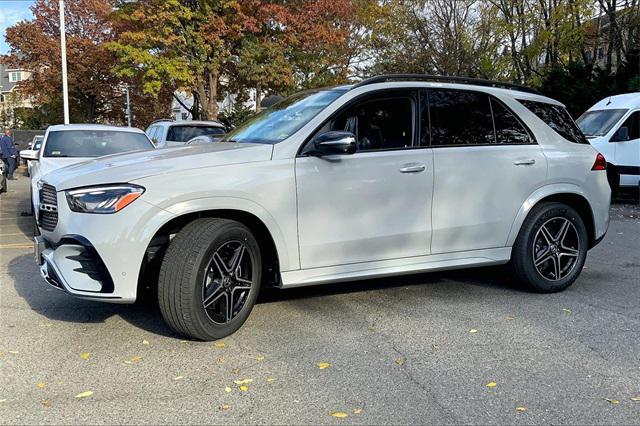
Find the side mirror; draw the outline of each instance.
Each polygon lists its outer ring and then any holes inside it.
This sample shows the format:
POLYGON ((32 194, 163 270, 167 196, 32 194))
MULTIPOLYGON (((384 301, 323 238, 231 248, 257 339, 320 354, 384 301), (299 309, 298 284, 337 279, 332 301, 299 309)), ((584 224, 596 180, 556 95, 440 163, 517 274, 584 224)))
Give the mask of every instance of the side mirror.
POLYGON ((628 141, 630 137, 629 136, 629 128, 625 126, 619 128, 613 136, 610 141, 613 142, 621 142, 628 141))
POLYGON ((330 131, 320 135, 313 139, 313 150, 310 154, 320 156, 353 154, 357 151, 356 138, 351 132, 339 131, 330 131))
POLYGON ((20 151, 20 158, 28 160, 33 160, 37 161, 39 159, 38 156, 38 151, 30 150, 22 150, 24 151, 20 151))

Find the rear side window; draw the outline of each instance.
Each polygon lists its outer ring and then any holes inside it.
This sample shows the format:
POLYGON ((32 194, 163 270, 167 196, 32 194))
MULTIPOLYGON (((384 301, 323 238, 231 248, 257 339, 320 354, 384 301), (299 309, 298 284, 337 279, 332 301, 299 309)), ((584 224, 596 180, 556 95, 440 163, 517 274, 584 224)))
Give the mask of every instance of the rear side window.
POLYGON ((181 125, 177 126, 171 126, 168 133, 167 138, 168 141, 181 142, 186 142, 198 136, 207 135, 224 135, 225 133, 223 128, 215 126, 198 126, 181 125))
POLYGON ((495 137, 489 97, 486 93, 457 90, 430 90, 428 94, 431 129, 431 146, 482 145, 495 143, 495 137))
POLYGON ((565 108, 560 106, 546 103, 527 100, 519 100, 523 105, 531 111, 539 118, 564 138, 571 142, 582 144, 588 144, 587 140, 575 123, 565 108))
POLYGON ((499 101, 492 98, 491 103, 494 120, 496 136, 496 142, 499 144, 526 144, 533 143, 533 139, 518 118, 505 106, 499 101))

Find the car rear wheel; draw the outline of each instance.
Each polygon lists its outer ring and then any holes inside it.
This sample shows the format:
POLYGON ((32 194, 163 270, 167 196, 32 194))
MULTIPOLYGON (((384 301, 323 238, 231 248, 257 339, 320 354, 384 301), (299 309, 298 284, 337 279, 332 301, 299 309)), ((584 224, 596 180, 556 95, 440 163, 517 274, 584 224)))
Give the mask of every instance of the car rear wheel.
POLYGON ((513 276, 520 284, 533 291, 544 293, 562 291, 571 285, 578 277, 584 265, 588 246, 588 239, 586 227, 580 215, 571 207, 562 203, 553 202, 540 204, 532 210, 522 226, 513 248, 510 268, 513 276))
POLYGON ((233 333, 241 327, 248 317, 255 303, 259 291, 261 279, 261 257, 258 243, 248 228, 239 222, 226 219, 206 218, 196 220, 187 225, 173 238, 164 257, 160 271, 158 286, 158 300, 163 317, 173 330, 181 334, 205 341, 220 339, 233 333))

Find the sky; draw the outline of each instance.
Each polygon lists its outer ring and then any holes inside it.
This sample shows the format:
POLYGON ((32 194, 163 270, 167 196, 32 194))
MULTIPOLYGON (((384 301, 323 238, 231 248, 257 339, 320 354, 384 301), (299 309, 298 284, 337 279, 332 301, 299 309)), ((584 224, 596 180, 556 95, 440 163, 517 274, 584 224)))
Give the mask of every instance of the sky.
POLYGON ((9 50, 5 40, 5 33, 7 28, 12 26, 19 21, 32 18, 30 7, 34 2, 34 0, 0 0, 0 54, 6 54, 9 50))

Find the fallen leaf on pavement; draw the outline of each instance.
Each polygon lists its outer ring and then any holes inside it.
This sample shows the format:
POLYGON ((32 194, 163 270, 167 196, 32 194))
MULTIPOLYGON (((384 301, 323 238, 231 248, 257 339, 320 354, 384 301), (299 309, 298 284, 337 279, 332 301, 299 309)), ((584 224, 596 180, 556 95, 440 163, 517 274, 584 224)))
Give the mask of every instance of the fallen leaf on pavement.
POLYGON ((640 401, 640 396, 636 397, 631 397, 630 400, 633 401, 640 401))
POLYGON ((144 345, 149 345, 149 341, 145 339, 142 341, 143 346, 144 345))
POLYGON ((473 334, 478 332, 478 330, 476 329, 471 329, 470 328, 469 333, 473 334))
POLYGON ((273 377, 269 377, 266 379, 267 383, 272 383, 276 380, 273 377))
POLYGON ((256 360, 258 361, 262 361, 266 358, 262 355, 260 355, 256 357, 256 360))
POLYGON ((80 354, 80 358, 86 360, 88 360, 91 356, 91 354, 87 352, 84 352, 80 354))
POLYGON ((124 363, 129 364, 134 364, 139 362, 143 359, 142 358, 141 356, 134 356, 128 360, 125 360, 124 363))
POLYGON ((214 345, 214 347, 219 348, 225 348, 225 346, 226 346, 224 342, 215 342, 214 345))
POLYGON ((240 370, 239 368, 233 368, 231 371, 232 374, 239 374, 240 370))
POLYGON ((225 392, 228 393, 232 392, 232 388, 227 386, 226 388, 225 386, 225 392))
POLYGON ((527 408, 525 407, 516 407, 516 411, 519 412, 526 412, 527 410, 527 408))
POLYGON ((222 411, 226 411, 230 409, 230 405, 226 404, 224 404, 219 407, 219 409, 222 411))
POLYGON ((36 384, 36 387, 40 389, 43 389, 45 387, 45 383, 41 382, 40 382, 36 384))
POLYGON ((185 377, 181 376, 178 376, 174 377, 175 382, 176 381, 181 380, 185 377))
POLYGON ((359 407, 354 409, 354 414, 361 414, 361 413, 363 409, 359 407))
POLYGON ((512 320, 516 317, 509 315, 508 315, 504 318, 507 320, 512 320))
POLYGON ((569 309, 564 308, 562 309, 565 313, 570 314, 573 312, 569 309))
POLYGON ((620 401, 616 399, 606 399, 604 400, 610 403, 610 404, 614 404, 615 405, 620 403, 620 401))
POLYGON ((496 382, 490 382, 485 385, 485 386, 489 388, 494 388, 498 385, 497 384, 496 382))
POLYGON ((401 366, 403 365, 405 361, 404 358, 401 357, 399 358, 394 361, 397 365, 401 366))
POLYGON ((42 401, 41 400, 41 404, 46 407, 49 407, 51 404, 49 400, 47 399, 42 401))
POLYGON ((76 398, 84 398, 92 396, 95 393, 92 391, 86 391, 81 393, 77 395, 76 394, 76 398))
POLYGON ((0 404, 1 404, 7 401, 7 399, 0 399, 0 404))
POLYGON ((337 418, 344 418, 348 417, 348 414, 344 412, 336 411, 330 413, 331 416, 337 418))
POLYGON ((322 362, 317 364, 317 367, 322 370, 330 367, 331 365, 331 364, 326 362, 322 362))
POLYGON ((249 387, 245 385, 241 385, 240 387, 239 385, 239 390, 242 391, 248 391, 249 389, 249 387))
POLYGON ((241 385, 250 383, 254 380, 252 379, 247 378, 247 379, 238 380, 234 380, 234 383, 238 385, 241 385))
POLYGON ((12 350, 11 350, 7 352, 14 355, 16 355, 20 352, 12 350))
POLYGON ((223 364, 225 361, 226 360, 222 357, 219 357, 217 360, 217 361, 219 364, 223 364))

